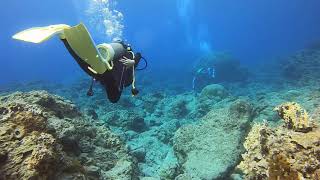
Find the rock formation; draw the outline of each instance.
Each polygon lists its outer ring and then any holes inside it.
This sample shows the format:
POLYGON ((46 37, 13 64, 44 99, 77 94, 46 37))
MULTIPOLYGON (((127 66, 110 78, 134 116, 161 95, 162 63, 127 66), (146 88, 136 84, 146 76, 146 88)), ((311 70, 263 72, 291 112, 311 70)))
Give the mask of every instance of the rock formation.
POLYGON ((9 95, 0 97, 0 121, 1 125, 0 130, 0 179, 12 180, 21 179, 39 179, 43 180, 58 179, 129 179, 134 179, 135 175, 135 160, 130 156, 121 140, 106 127, 93 122, 80 113, 72 103, 58 96, 51 95, 44 91, 35 91, 28 93, 16 93, 9 95))
POLYGON ((197 125, 188 125, 181 128, 175 133, 174 142, 174 147, 175 155, 177 156, 180 167, 178 180, 193 179, 198 179, 207 180, 228 178, 239 161, 243 149, 241 147, 243 141, 243 137, 248 129, 253 116, 252 115, 252 108, 249 102, 239 100, 234 102, 228 108, 212 109, 197 125))

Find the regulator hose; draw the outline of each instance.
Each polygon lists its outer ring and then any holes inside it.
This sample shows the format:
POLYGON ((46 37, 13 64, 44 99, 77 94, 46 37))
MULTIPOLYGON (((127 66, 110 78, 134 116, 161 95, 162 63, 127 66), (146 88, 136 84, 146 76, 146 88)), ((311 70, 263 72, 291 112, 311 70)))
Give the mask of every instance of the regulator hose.
POLYGON ((135 70, 140 71, 144 70, 148 67, 148 63, 147 60, 143 57, 140 58, 143 59, 145 63, 145 66, 142 68, 138 68, 135 70))

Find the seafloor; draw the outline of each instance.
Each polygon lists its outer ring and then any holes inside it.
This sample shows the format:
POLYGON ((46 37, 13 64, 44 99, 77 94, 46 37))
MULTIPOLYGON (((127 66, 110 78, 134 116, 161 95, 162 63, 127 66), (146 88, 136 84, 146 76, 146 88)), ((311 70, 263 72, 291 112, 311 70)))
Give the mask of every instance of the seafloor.
MULTIPOLYGON (((191 84, 183 84, 190 79, 172 79, 153 82, 147 72, 141 79, 142 94, 136 97, 124 95, 118 104, 111 104, 107 101, 103 90, 95 87, 95 95, 90 97, 85 96, 90 80, 83 79, 68 85, 39 82, 6 85, 1 87, 0 106, 0 179, 10 180, 22 179, 39 180, 55 179, 60 180, 83 179, 124 180, 138 179, 149 180, 157 179, 176 180, 249 179, 294 180, 303 179, 320 180, 320 82, 320 46, 313 46, 286 57, 248 68, 248 71, 243 71, 231 64, 218 62, 222 74, 217 81, 204 81, 205 86, 196 92, 191 91, 191 84)), ((214 55, 209 55, 205 59, 222 59, 214 55)))

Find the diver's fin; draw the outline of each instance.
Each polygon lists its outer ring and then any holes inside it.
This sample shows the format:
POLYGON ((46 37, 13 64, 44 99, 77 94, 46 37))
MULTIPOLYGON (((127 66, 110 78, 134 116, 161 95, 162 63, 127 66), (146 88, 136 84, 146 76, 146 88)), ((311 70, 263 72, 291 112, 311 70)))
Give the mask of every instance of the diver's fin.
POLYGON ((84 24, 81 23, 76 26, 66 29, 63 32, 64 37, 62 37, 62 38, 67 40, 68 44, 78 57, 79 56, 81 60, 90 65, 88 69, 95 74, 103 74, 105 71, 110 70, 101 59, 101 58, 100 54, 96 48, 95 44, 91 37, 91 36, 88 31, 84 24))
POLYGON ((62 33, 63 30, 70 28, 70 26, 65 24, 60 24, 56 25, 52 25, 44 27, 37 27, 28 29, 20 32, 14 35, 12 38, 15 39, 28 42, 35 43, 41 43, 49 39, 55 35, 59 33, 62 33))

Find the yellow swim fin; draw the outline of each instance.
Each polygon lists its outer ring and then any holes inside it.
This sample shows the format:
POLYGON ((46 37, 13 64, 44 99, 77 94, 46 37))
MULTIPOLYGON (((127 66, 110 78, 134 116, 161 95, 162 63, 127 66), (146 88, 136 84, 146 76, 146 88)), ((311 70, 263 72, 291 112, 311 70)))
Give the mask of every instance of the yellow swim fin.
POLYGON ((44 27, 37 27, 28 29, 20 32, 14 35, 12 38, 15 39, 28 42, 37 43, 41 43, 49 39, 55 35, 61 33, 63 33, 63 30, 71 28, 69 27, 71 26, 64 24, 59 24, 57 25, 52 25, 44 27))
POLYGON ((84 24, 81 23, 77 25, 63 31, 63 36, 59 37, 65 39, 66 39, 68 43, 74 52, 85 62, 90 65, 92 69, 89 70, 93 72, 96 74, 103 74, 106 70, 110 70, 109 66, 106 66, 106 62, 102 61, 101 56, 95 45, 94 41, 92 40, 91 36, 88 31, 84 24))
POLYGON ((36 27, 25 30, 14 35, 12 38, 23 41, 34 43, 41 43, 47 40, 56 35, 59 35, 60 39, 64 40, 70 48, 81 60, 90 65, 88 68, 92 73, 97 74, 103 74, 105 71, 113 69, 112 68, 111 58, 109 54, 104 56, 100 53, 102 53, 103 46, 98 46, 99 50, 97 49, 93 40, 92 39, 90 34, 84 24, 80 22, 80 24, 71 27, 71 26, 64 24, 52 25, 44 27, 36 27))

